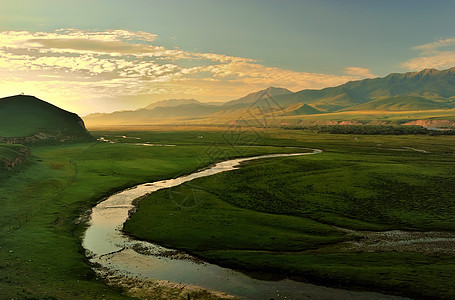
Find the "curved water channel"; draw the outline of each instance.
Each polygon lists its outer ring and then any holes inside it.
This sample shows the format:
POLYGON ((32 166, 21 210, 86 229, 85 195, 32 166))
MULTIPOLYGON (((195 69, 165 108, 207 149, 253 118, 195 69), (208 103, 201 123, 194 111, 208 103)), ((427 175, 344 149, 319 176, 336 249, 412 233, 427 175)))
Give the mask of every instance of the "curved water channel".
POLYGON ((91 262, 98 264, 104 269, 117 274, 131 276, 143 279, 156 279, 200 287, 225 293, 247 299, 381 299, 404 299, 400 297, 371 292, 352 291, 321 286, 285 279, 274 281, 261 280, 252 278, 240 272, 205 262, 186 254, 151 243, 132 239, 122 232, 123 225, 135 208, 133 201, 138 198, 164 188, 174 187, 194 179, 240 168, 240 163, 252 160, 281 157, 300 156, 321 153, 321 150, 312 149, 311 153, 274 154, 234 159, 218 163, 209 168, 176 178, 138 185, 114 194, 94 207, 91 212, 89 224, 83 240, 83 245, 87 252, 91 262))

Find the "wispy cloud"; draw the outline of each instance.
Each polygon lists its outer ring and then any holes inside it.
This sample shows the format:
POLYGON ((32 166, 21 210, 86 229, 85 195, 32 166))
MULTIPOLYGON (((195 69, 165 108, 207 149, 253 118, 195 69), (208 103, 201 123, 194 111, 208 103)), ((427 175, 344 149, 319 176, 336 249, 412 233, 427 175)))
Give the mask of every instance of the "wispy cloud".
POLYGON ((372 73, 368 68, 356 67, 347 67, 349 68, 345 68, 345 74, 354 76, 358 76, 364 78, 374 78, 379 76, 373 74, 372 73))
POLYGON ((402 64, 402 67, 415 71, 421 70, 426 68, 445 69, 450 68, 455 66, 455 51, 453 52, 441 52, 431 56, 425 56, 414 58, 402 64))
POLYGON ((80 112, 88 112, 92 109, 103 110, 137 107, 143 103, 127 103, 119 100, 128 96, 149 95, 149 101, 178 96, 188 96, 197 97, 201 100, 228 100, 241 96, 252 91, 274 85, 296 90, 307 88, 320 88, 337 85, 352 80, 375 76, 367 69, 354 67, 347 68, 344 76, 293 71, 264 65, 255 59, 212 53, 200 53, 166 48, 157 44, 157 35, 145 32, 133 32, 125 30, 90 31, 72 29, 61 29, 53 32, 0 31, 0 71, 1 81, 0 96, 22 92, 40 95, 56 100, 57 104, 64 103, 67 107, 80 112))
POLYGON ((455 38, 443 38, 445 39, 440 39, 433 42, 413 47, 414 50, 420 51, 420 56, 409 60, 401 64, 402 67, 411 70, 415 71, 427 68, 432 68, 443 69, 453 67, 455 66, 455 38))
POLYGON ((454 46, 455 44, 455 38, 447 38, 443 39, 440 39, 436 41, 414 47, 413 49, 416 50, 422 51, 423 54, 431 54, 436 53, 440 51, 440 48, 445 47, 454 46))

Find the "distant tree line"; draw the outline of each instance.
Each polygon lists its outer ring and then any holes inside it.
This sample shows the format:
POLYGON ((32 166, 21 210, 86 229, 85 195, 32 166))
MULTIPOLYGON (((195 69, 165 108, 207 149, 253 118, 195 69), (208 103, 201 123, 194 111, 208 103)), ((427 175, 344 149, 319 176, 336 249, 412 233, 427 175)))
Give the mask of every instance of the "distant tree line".
POLYGON ((451 129, 441 130, 432 130, 421 126, 413 125, 400 126, 386 125, 322 125, 302 126, 296 125, 298 126, 284 126, 283 129, 296 130, 306 130, 319 133, 340 134, 349 134, 372 135, 413 135, 417 134, 426 135, 455 135, 455 130, 451 129))

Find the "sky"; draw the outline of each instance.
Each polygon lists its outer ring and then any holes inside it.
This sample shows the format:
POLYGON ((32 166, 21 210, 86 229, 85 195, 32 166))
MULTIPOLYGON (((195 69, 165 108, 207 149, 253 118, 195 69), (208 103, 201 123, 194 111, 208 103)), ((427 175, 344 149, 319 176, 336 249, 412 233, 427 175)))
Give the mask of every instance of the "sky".
POLYGON ((23 93, 33 95, 66 109, 84 115, 95 112, 106 112, 139 108, 160 100, 176 98, 192 98, 205 102, 228 101, 271 86, 287 88, 294 92, 304 89, 318 89, 342 84, 348 81, 385 76, 390 73, 416 71, 426 68, 446 69, 455 66, 455 27, 453 21, 455 1, 435 0, 284 0, 280 1, 260 0, 196 0, 62 1, 58 0, 12 1, 0 0, 0 97, 23 93))

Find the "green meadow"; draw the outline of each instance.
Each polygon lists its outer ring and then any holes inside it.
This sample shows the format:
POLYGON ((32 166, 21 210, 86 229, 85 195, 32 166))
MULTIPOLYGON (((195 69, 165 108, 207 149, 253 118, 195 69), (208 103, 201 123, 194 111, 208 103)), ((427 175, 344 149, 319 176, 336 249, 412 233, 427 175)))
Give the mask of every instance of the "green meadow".
MULTIPOLYGON (((86 224, 79 218, 111 193, 140 183, 175 177, 192 172, 213 162, 234 157, 302 151, 291 147, 306 147, 324 149, 324 153, 300 157, 267 159, 247 163, 241 169, 193 181, 180 187, 155 193, 140 202, 138 211, 126 224, 126 231, 136 236, 188 251, 212 262, 250 272, 268 272, 324 284, 396 293, 409 296, 448 299, 455 297, 455 287, 452 280, 455 275, 454 256, 408 252, 352 252, 341 249, 339 243, 353 238, 336 227, 360 230, 385 230, 454 231, 454 192, 455 136, 370 136, 311 134, 302 131, 264 130, 224 130, 212 131, 199 129, 182 131, 127 131, 92 132, 94 136, 119 141, 114 144, 96 142, 92 143, 31 147, 31 159, 13 172, 1 169, 0 200, 0 298, 60 299, 67 298, 120 299, 127 298, 120 289, 109 287, 91 269, 80 243, 86 224), (196 205, 178 205, 191 192, 196 205), (176 146, 143 146, 135 143, 148 143, 176 146), (431 152, 423 153, 404 148, 410 147, 431 152)), ((1 155, 12 155, 7 149, 1 155)))
MULTIPOLYGON (((192 134, 194 143, 172 147, 151 147, 124 143, 112 144, 104 143, 72 144, 57 146, 43 146, 31 148, 32 158, 13 172, 1 168, 2 179, 0 183, 0 281, 0 299, 31 298, 55 299, 77 298, 82 299, 125 298, 120 292, 104 285, 91 269, 85 257, 81 243, 81 239, 85 226, 79 219, 81 215, 86 214, 90 208, 109 195, 117 191, 140 183, 175 177, 194 171, 224 157, 206 154, 210 142, 198 146, 198 135, 192 134)), ((296 150, 271 147, 249 147, 240 151, 229 145, 215 147, 225 157, 231 157, 281 152, 291 152, 296 150)), ((168 133, 170 142, 176 142, 180 139, 173 133, 168 133)), ((183 140, 189 139, 187 131, 179 134, 183 140)), ((154 134, 144 133, 144 141, 156 141, 147 139, 154 134)), ((164 141, 166 133, 157 133, 164 141)), ((2 145, 1 149, 14 148, 13 146, 2 145)))
POLYGON ((326 150, 322 154, 300 157, 277 158, 248 162, 240 169, 195 180, 180 187, 156 192, 140 202, 138 210, 124 227, 127 232, 140 238, 153 241, 166 246, 185 250, 209 261, 249 272, 264 271, 285 277, 289 276, 319 283, 370 289, 414 297, 449 299, 455 297, 455 285, 450 283, 455 275, 454 256, 431 253, 403 252, 362 252, 343 249, 339 243, 353 238, 336 227, 358 230, 371 230, 454 231, 455 205, 454 138, 407 136, 400 138, 389 136, 358 136, 311 135, 300 132, 279 133, 283 140, 278 142, 274 139, 278 133, 266 133, 269 142, 285 145, 318 147, 326 150), (179 206, 180 199, 192 198, 197 205, 189 207, 179 206), (423 153, 415 150, 424 150, 430 153, 423 153))

